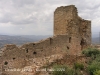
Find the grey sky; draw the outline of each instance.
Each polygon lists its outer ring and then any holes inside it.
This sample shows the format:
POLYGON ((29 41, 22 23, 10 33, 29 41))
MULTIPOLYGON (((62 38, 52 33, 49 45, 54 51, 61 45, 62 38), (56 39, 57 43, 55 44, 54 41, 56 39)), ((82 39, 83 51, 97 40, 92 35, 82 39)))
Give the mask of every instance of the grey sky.
POLYGON ((80 16, 85 19, 88 19, 92 21, 92 32, 97 34, 100 30, 100 0, 0 0, 0 34, 17 35, 52 35, 53 33, 53 14, 55 9, 60 6, 64 6, 71 5, 71 4, 75 5, 78 9, 79 16, 80 16))

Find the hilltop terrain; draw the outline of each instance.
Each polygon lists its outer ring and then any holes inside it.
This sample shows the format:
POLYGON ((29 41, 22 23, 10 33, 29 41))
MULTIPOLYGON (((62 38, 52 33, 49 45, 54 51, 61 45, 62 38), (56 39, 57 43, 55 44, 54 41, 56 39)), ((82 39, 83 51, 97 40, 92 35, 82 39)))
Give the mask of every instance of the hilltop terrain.
POLYGON ((52 35, 12 35, 14 36, 8 35, 0 35, 0 47, 2 47, 7 44, 13 44, 20 45, 31 42, 35 42, 49 37, 52 35))

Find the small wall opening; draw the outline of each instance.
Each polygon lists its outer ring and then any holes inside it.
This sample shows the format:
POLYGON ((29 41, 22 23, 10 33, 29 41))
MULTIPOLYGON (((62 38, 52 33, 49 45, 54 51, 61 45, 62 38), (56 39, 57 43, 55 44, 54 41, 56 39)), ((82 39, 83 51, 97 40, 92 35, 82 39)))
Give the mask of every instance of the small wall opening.
POLYGON ((38 53, 34 51, 33 54, 37 54, 38 53))
POLYGON ((85 42, 83 38, 82 39, 80 43, 81 47, 81 50, 84 48, 85 42))
POLYGON ((6 61, 5 60, 4 65, 7 65, 9 63, 6 61))
POLYGON ((67 49, 69 49, 69 47, 67 45, 67 49))
POLYGON ((16 58, 13 58, 14 61, 16 58))
POLYGON ((33 43, 33 48, 35 45, 35 43, 33 43))
POLYGON ((50 39, 50 44, 54 43, 53 42, 53 39, 51 37, 50 39))
POLYGON ((69 37, 69 43, 71 43, 71 37, 69 37))
POLYGON ((26 53, 28 53, 28 49, 26 49, 26 53))

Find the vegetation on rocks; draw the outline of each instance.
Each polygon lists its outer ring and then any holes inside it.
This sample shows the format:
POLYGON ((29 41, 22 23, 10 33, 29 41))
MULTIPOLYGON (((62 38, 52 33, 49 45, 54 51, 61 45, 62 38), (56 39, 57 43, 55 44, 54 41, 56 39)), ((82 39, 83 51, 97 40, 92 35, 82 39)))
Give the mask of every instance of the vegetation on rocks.
POLYGON ((74 70, 73 70, 66 65, 55 65, 53 66, 54 70, 52 74, 55 75, 73 75, 74 74, 74 70))
POLYGON ((97 56, 95 55, 100 54, 100 51, 98 49, 94 48, 88 48, 84 50, 83 51, 82 53, 86 56, 89 57, 91 57, 92 55, 97 56))
POLYGON ((91 58, 90 63, 88 63, 87 69, 90 75, 100 75, 99 73, 100 69, 100 51, 97 49, 91 48, 90 48, 83 50, 83 52, 82 53, 86 56, 91 58))
POLYGON ((81 68, 82 70, 83 68, 84 67, 79 64, 81 63, 77 63, 74 68, 74 64, 73 67, 68 67, 68 65, 56 65, 52 68, 54 68, 54 70, 52 74, 53 75, 83 75, 81 68), (81 67, 80 68, 80 66, 81 66, 81 67))
POLYGON ((74 68, 77 69, 83 70, 84 69, 84 65, 81 63, 76 62, 74 65, 74 68))
POLYGON ((88 48, 84 50, 83 49, 82 54, 83 54, 87 57, 88 57, 90 62, 86 64, 88 65, 87 66, 82 63, 78 62, 74 62, 74 65, 73 63, 72 67, 67 66, 69 65, 55 65, 53 66, 54 70, 52 74, 53 75, 86 75, 84 74, 89 75, 100 75, 100 51, 98 49, 92 48, 88 48))

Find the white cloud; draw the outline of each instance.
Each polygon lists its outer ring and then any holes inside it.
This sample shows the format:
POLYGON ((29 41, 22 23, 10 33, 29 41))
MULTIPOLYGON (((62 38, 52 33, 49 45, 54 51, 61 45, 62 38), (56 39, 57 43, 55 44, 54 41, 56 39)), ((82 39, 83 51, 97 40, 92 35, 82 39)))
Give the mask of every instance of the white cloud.
POLYGON ((12 34, 33 35, 31 34, 36 35, 46 35, 46 34, 48 35, 53 34, 53 15, 54 11, 57 7, 71 5, 71 4, 75 5, 78 9, 79 14, 82 18, 92 20, 92 28, 93 32, 99 32, 100 16, 100 1, 98 0, 82 0, 84 1, 80 0, 0 0, 0 28, 1 34, 12 34))

